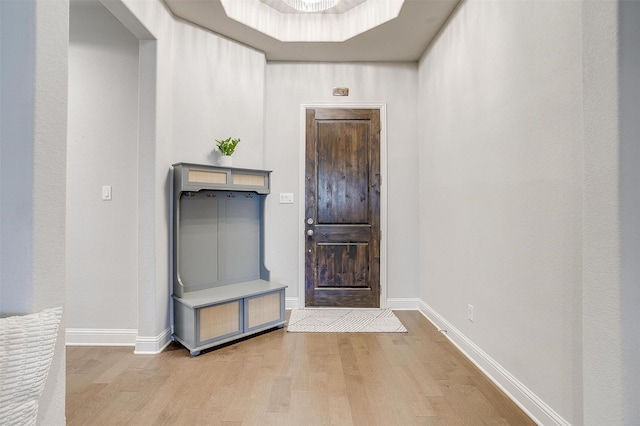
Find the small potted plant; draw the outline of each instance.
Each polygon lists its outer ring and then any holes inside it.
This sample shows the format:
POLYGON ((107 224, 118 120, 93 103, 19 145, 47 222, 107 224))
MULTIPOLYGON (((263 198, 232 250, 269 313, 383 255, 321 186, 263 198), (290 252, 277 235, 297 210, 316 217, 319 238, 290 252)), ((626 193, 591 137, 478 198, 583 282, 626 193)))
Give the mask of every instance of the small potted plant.
POLYGON ((232 158, 231 156, 234 152, 236 147, 241 140, 238 138, 234 138, 230 137, 222 140, 216 140, 216 146, 221 154, 220 165, 228 167, 232 166, 232 158))

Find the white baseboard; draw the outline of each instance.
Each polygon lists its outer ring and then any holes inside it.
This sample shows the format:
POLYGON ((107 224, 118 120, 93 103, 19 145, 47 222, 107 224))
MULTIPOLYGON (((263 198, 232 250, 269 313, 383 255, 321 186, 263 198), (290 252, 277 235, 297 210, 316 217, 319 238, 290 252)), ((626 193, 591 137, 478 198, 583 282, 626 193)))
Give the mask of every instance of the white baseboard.
POLYGON ((287 310, 296 309, 300 306, 298 305, 299 301, 299 298, 297 297, 289 297, 285 298, 285 309, 287 310))
POLYGON ((469 339, 428 305, 420 300, 419 305, 419 311, 440 330, 446 330, 446 337, 472 362, 510 398, 532 418, 537 424, 544 425, 570 426, 570 424, 530 390, 514 376, 469 339))
POLYGON ((417 298, 388 298, 386 304, 388 309, 405 310, 417 310, 419 306, 420 300, 417 298))
POLYGON ((147 355, 152 354, 158 354, 162 352, 171 342, 171 332, 170 328, 167 328, 157 336, 140 336, 136 337, 134 354, 143 354, 147 355))
POLYGON ((65 342, 67 346, 135 346, 136 338, 138 333, 136 329, 96 329, 74 328, 66 328, 65 333, 65 342))
POLYGON ((67 346, 135 346, 134 354, 157 354, 163 351, 171 341, 171 333, 169 328, 165 329, 159 336, 138 336, 138 330, 134 329, 89 329, 67 328, 65 331, 65 342, 67 346))

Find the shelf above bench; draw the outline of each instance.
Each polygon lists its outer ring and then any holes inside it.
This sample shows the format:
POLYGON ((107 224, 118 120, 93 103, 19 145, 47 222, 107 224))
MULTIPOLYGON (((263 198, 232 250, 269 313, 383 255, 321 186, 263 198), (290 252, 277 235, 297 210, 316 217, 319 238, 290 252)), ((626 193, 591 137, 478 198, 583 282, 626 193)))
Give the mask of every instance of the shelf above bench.
POLYGON ((206 189, 213 190, 252 191, 260 194, 267 194, 270 192, 269 171, 263 170, 236 168, 229 168, 213 166, 199 165, 187 163, 178 163, 174 165, 174 182, 176 186, 173 190, 178 192, 197 191, 206 189))

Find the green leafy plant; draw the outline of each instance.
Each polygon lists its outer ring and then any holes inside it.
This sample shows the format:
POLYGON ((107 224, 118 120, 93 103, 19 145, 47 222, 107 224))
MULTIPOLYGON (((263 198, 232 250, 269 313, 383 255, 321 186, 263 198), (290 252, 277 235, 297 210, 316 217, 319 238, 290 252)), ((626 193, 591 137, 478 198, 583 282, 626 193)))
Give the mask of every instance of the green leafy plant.
POLYGON ((231 156, 234 152, 237 145, 241 140, 238 138, 234 138, 230 137, 222 140, 216 140, 217 144, 216 143, 217 148, 221 151, 223 155, 231 156))

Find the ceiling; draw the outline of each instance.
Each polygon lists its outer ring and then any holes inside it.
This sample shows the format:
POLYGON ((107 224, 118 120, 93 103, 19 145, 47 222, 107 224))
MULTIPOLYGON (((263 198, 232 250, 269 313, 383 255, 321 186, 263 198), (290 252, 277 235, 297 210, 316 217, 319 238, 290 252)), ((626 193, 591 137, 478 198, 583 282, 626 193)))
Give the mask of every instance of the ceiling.
MULTIPOLYGON (((229 17, 222 4, 227 0, 163 0, 177 17, 264 52, 268 61, 341 62, 368 62, 389 61, 396 62, 417 61, 461 0, 404 0, 396 17, 362 32, 343 41, 283 41, 276 39, 277 35, 268 31, 262 32, 253 28, 251 23, 245 24, 229 17)), ((362 15, 387 2, 396 2, 399 0, 365 0, 346 10, 319 14, 304 15, 267 5, 276 0, 231 0, 248 7, 269 12, 255 19, 262 24, 271 24, 274 30, 282 29, 289 30, 288 25, 283 24, 284 20, 300 20, 309 19, 309 26, 323 19, 324 27, 333 20, 338 26, 335 30, 341 30, 346 26, 361 27, 362 21, 368 21, 370 17, 362 15), (345 26, 343 18, 354 19, 345 26)))

